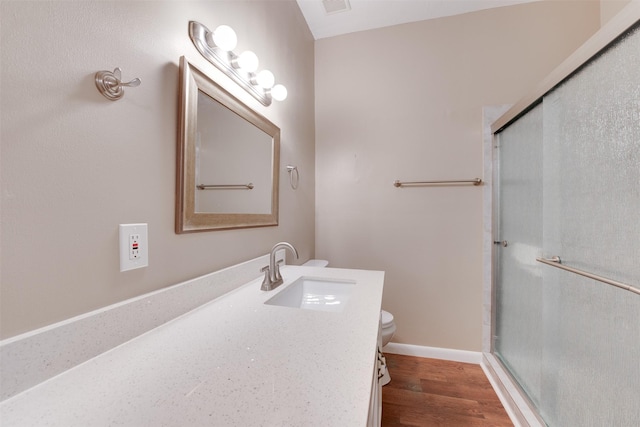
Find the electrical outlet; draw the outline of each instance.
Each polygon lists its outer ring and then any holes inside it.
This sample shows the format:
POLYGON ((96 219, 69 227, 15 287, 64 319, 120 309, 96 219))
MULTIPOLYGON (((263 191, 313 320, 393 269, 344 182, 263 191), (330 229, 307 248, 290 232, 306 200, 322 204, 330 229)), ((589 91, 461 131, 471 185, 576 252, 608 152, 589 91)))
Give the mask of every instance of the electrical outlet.
POLYGON ((121 272, 148 266, 148 229, 147 224, 142 223, 140 224, 119 224, 119 230, 120 252, 120 270, 121 272))
POLYGON ((129 259, 132 260, 140 258, 140 234, 136 233, 137 234, 133 234, 129 235, 129 259))

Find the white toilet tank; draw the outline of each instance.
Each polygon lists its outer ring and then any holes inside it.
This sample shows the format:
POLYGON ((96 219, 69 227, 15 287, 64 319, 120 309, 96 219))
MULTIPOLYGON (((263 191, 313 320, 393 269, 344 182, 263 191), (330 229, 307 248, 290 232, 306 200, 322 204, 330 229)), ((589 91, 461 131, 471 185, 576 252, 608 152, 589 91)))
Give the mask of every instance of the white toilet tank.
POLYGON ((305 266, 314 267, 327 267, 329 263, 328 262, 327 260, 315 259, 311 259, 301 265, 305 266))

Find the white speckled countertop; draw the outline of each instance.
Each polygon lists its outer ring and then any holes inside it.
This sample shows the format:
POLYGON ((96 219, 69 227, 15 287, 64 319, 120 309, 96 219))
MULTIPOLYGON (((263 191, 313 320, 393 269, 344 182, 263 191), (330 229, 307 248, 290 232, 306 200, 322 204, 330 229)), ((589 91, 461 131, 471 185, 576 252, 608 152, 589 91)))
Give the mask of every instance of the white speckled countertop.
POLYGON ((384 273, 375 271, 286 266, 281 270, 286 283, 270 293, 260 291, 261 279, 255 280, 221 297, 8 399, 0 404, 0 419, 3 426, 95 426, 114 425, 139 426, 366 426, 371 385, 375 362, 384 273), (263 303, 300 276, 356 280, 352 295, 343 312, 324 312, 268 305, 263 303))

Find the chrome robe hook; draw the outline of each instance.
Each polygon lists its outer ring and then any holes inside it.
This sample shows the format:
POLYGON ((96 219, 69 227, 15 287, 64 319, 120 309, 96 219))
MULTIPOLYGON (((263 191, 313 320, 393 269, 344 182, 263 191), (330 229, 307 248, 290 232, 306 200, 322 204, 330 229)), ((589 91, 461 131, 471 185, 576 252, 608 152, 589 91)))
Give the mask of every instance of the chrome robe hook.
POLYGON ((100 93, 110 100, 115 101, 123 97, 124 93, 124 87, 138 87, 141 83, 141 79, 136 78, 128 82, 121 82, 121 69, 118 67, 112 72, 106 70, 97 72, 95 76, 95 83, 97 88, 100 93))

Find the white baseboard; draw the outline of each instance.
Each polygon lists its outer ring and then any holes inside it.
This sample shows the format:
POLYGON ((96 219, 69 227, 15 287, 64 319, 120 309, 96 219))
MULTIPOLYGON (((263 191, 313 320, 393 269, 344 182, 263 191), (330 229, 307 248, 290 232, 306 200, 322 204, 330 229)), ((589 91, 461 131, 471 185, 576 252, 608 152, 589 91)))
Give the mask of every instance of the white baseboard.
POLYGON ((478 352, 462 350, 431 347, 396 343, 391 342, 383 348, 383 352, 394 354, 439 359, 467 363, 480 364, 482 360, 482 353, 478 352))

